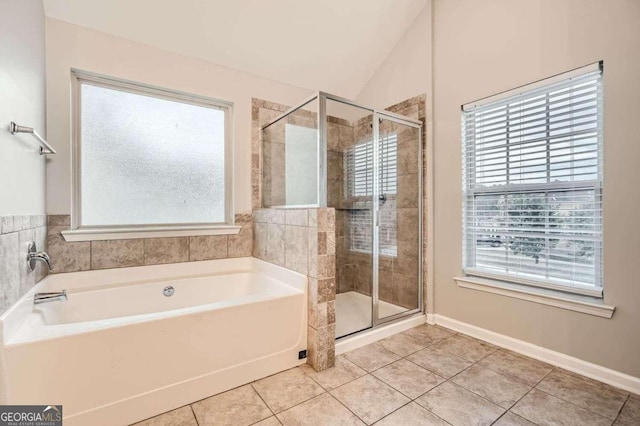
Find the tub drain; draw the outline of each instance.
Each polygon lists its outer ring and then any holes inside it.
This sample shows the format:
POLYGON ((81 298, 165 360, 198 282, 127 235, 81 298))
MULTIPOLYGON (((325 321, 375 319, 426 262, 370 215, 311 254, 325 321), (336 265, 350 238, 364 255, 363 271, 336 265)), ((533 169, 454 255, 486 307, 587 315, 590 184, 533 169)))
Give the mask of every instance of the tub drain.
POLYGON ((164 288, 163 292, 164 296, 169 297, 173 295, 175 291, 174 287, 170 286, 168 286, 164 288))

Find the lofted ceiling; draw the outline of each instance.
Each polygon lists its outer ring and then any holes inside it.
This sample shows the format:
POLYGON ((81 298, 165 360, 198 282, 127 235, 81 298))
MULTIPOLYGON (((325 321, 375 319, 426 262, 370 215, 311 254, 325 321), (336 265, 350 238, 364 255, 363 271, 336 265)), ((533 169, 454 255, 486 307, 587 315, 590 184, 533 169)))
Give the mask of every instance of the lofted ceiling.
POLYGON ((311 90, 323 90, 353 99, 384 60, 425 5, 427 0, 164 0, 44 0, 45 13, 49 17, 135 41, 311 90))

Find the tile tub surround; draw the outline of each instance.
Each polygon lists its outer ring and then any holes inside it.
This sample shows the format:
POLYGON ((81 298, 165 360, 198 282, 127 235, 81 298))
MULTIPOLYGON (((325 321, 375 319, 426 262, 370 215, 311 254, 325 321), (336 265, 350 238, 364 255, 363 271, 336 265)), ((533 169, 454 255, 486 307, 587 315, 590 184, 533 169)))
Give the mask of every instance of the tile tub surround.
POLYGON ((155 426, 171 424, 208 426, 248 424, 267 425, 362 425, 366 424, 387 425, 421 424, 438 425, 494 424, 499 425, 640 425, 640 397, 471 338, 437 326, 422 325, 375 343, 338 356, 334 367, 318 373, 307 365, 291 369, 144 421, 135 426, 155 426), (427 350, 441 353, 440 359, 444 362, 462 355, 466 363, 451 377, 442 376, 436 362, 425 363, 427 350), (397 343, 411 341, 409 346, 397 343))
POLYGON ((271 263, 276 264, 309 276, 308 301, 308 363, 317 370, 324 370, 333 366, 335 357, 335 264, 336 260, 335 243, 335 210, 331 208, 313 209, 270 209, 254 209, 253 219, 254 231, 253 256, 271 263))
POLYGON ((46 266, 39 261, 34 272, 28 272, 26 258, 28 241, 35 241, 37 250, 41 252, 45 250, 47 232, 45 215, 17 215, 0 217, 0 314, 2 313, 45 276, 48 272, 46 266))
POLYGON ((236 214, 235 221, 241 228, 240 233, 233 235, 223 235, 134 239, 76 242, 66 242, 60 231, 70 229, 70 215, 48 215, 47 250, 51 258, 55 273, 70 272, 103 269, 209 260, 251 256, 253 243, 253 229, 250 214, 236 214))

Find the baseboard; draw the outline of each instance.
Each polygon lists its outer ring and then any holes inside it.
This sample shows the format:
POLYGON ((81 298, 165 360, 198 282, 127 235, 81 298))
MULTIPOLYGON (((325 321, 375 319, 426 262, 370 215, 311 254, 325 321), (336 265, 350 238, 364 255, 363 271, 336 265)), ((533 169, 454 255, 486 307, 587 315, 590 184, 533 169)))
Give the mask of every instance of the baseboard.
POLYGON ((485 329, 437 314, 427 314, 427 320, 428 324, 436 324, 475 338, 482 340, 512 351, 582 375, 633 393, 640 394, 640 378, 636 377, 576 358, 562 353, 545 348, 514 338, 485 329))
POLYGON ((340 339, 336 341, 335 350, 336 356, 361 347, 390 336, 394 334, 402 332, 414 327, 425 324, 425 314, 417 314, 405 319, 396 321, 387 325, 340 339))

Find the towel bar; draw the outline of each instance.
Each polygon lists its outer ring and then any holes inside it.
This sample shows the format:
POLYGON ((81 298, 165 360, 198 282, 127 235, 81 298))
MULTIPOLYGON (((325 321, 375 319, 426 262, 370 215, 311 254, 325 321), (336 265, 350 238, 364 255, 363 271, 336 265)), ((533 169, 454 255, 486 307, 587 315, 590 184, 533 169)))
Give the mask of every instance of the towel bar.
POLYGON ((51 154, 56 154, 56 150, 39 135, 33 128, 24 126, 17 125, 15 122, 11 122, 9 127, 9 131, 13 134, 20 133, 28 133, 32 135, 40 144, 40 155, 51 154))

